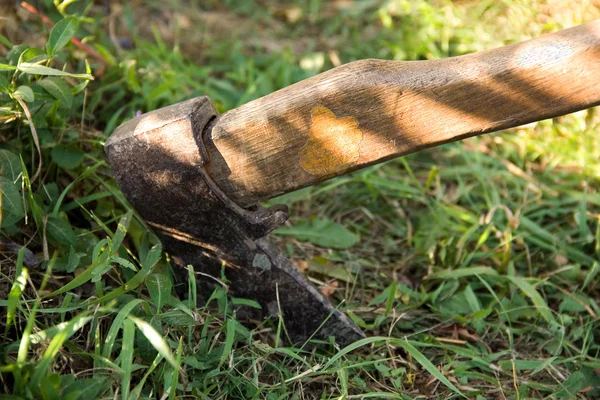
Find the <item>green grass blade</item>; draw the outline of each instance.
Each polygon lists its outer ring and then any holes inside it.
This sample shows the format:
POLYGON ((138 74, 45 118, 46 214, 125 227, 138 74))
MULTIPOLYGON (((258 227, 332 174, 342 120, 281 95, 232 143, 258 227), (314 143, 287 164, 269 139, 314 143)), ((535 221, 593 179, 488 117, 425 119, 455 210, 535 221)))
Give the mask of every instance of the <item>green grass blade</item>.
POLYGON ((138 384, 131 392, 130 398, 135 399, 139 398, 144 387, 146 381, 150 375, 156 368, 160 363, 164 357, 159 353, 158 353, 150 366, 138 384))
POLYGON ((348 396, 348 390, 349 386, 348 379, 348 370, 344 368, 340 368, 342 369, 338 369, 337 374, 338 381, 341 386, 341 394, 342 398, 347 398, 348 396))
POLYGON ((197 288, 196 277, 194 269, 195 268, 191 265, 187 265, 186 267, 188 274, 188 298, 191 299, 191 304, 195 306, 197 303, 197 288))
POLYGON ((122 398, 125 400, 129 399, 130 385, 134 349, 135 329, 135 325, 133 321, 128 319, 123 322, 123 339, 120 357, 121 361, 121 367, 123 371, 121 382, 121 386, 122 398))
POLYGON ((178 344, 176 360, 178 366, 171 371, 171 380, 169 390, 169 400, 173 400, 176 398, 177 386, 179 379, 180 368, 183 350, 182 342, 183 344, 183 338, 180 338, 179 344, 178 344))
POLYGON ((459 395, 467 397, 455 386, 419 351, 411 344, 402 339, 383 337, 370 337, 359 340, 353 343, 341 350, 326 362, 322 370, 326 370, 335 364, 339 360, 347 354, 361 347, 374 343, 385 342, 402 347, 408 353, 426 370, 442 383, 459 395))
POLYGON ((134 308, 146 300, 140 299, 133 299, 121 308, 117 315, 114 319, 108 332, 105 339, 105 343, 103 347, 102 356, 108 359, 110 356, 119 330, 123 324, 126 318, 134 308))
POLYGON ((69 322, 68 321, 55 325, 48 328, 37 332, 32 334, 30 338, 31 343, 36 344, 41 343, 47 340, 53 339, 57 334, 67 328, 69 322))
POLYGON ((225 342, 222 353, 220 359, 219 366, 223 365, 227 361, 230 356, 233 346, 235 338, 236 325, 239 323, 233 319, 228 317, 226 324, 226 335, 225 342))
MULTIPOLYGON (((6 338, 6 334, 10 326, 14 320, 15 314, 18 304, 19 300, 24 289, 29 275, 27 268, 21 267, 21 268, 17 268, 17 272, 20 269, 20 272, 14 282, 9 293, 7 301, 7 318, 5 330, 5 337, 3 338, 3 342, 6 338)), ((19 253, 21 260, 21 265, 22 265, 22 248, 19 253)))
POLYGON ((539 313, 551 326, 555 328, 559 326, 545 300, 535 288, 528 282, 524 278, 515 276, 506 276, 506 278, 514 284, 528 297, 529 297, 539 313))
POLYGON ((16 68, 23 73, 35 75, 54 76, 61 76, 74 78, 79 79, 94 80, 93 76, 89 74, 78 74, 70 73, 42 65, 34 63, 22 62, 16 68))
POLYGON ((71 182, 62 192, 57 200, 52 213, 53 216, 57 216, 59 212, 61 205, 64 200, 66 196, 75 185, 80 181, 86 178, 91 174, 98 168, 106 164, 106 161, 100 161, 92 166, 87 168, 84 172, 71 182))
POLYGON ((128 281, 123 285, 98 299, 89 303, 89 305, 104 304, 140 286, 144 281, 153 268, 160 259, 161 251, 161 247, 157 246, 158 251, 156 252, 159 258, 155 257, 153 253, 144 264, 142 269, 128 281))
POLYGON ((60 208, 59 212, 67 212, 78 208, 85 204, 95 201, 103 199, 111 196, 113 194, 107 191, 102 192, 98 192, 76 199, 65 205, 60 208))
POLYGON ((361 347, 374 343, 381 342, 385 342, 389 340, 389 338, 383 337, 379 337, 370 337, 359 340, 349 345, 342 349, 338 352, 324 364, 323 369, 326 370, 347 354, 361 347))
POLYGON ((459 268, 451 270, 446 271, 442 271, 434 273, 428 276, 428 279, 457 279, 471 276, 480 275, 486 275, 497 276, 498 272, 494 269, 489 267, 483 266, 472 266, 474 267, 463 268, 459 268))
MULTIPOLYGON (((31 311, 27 319, 27 323, 20 340, 18 353, 17 358, 18 363, 23 363, 26 361, 30 343, 30 338, 35 322, 35 318, 36 314, 41 302, 41 298, 37 297, 35 301, 31 311)), ((57 251, 53 255, 53 256, 48 265, 44 279, 40 287, 40 291, 44 289, 48 280, 51 276, 52 270, 57 259, 57 251)))
POLYGON ((578 249, 577 249, 570 245, 565 241, 560 240, 553 235, 546 229, 543 228, 531 220, 521 215, 520 220, 520 227, 522 227, 529 232, 531 236, 528 236, 528 240, 532 241, 539 245, 539 246, 555 252, 559 249, 563 250, 566 254, 566 255, 574 260, 583 264, 592 265, 596 260, 578 249))
POLYGON ((122 374, 124 372, 120 366, 119 366, 109 359, 96 354, 88 353, 79 353, 82 355, 86 357, 90 357, 94 359, 97 363, 95 365, 101 366, 106 369, 110 369, 114 371, 114 372, 118 374, 122 374))
POLYGON ((71 290, 82 285, 92 279, 97 269, 103 269, 110 261, 110 255, 108 251, 105 251, 96 258, 96 259, 86 270, 64 286, 57 290, 44 297, 46 298, 53 297, 71 290))
POLYGON ((112 250, 111 255, 115 255, 124 239, 130 224, 132 217, 133 213, 130 209, 128 212, 123 215, 119 221, 117 228, 112 238, 112 250))
POLYGON ((590 270, 586 275, 586 277, 584 283, 582 287, 582 290, 586 288, 596 277, 600 271, 600 263, 596 262, 594 262, 590 270))
POLYGON ((94 318, 88 317, 89 311, 84 311, 76 316, 66 325, 64 329, 57 334, 52 340, 43 355, 42 358, 35 368, 35 370, 31 379, 31 384, 33 387, 37 387, 42 379, 48 372, 50 364, 66 340, 86 324, 94 318))
POLYGON ((411 344, 407 341, 395 339, 396 340, 391 341, 392 344, 397 345, 403 348, 408 353, 426 370, 446 386, 459 395, 466 398, 467 396, 465 395, 444 376, 431 362, 431 361, 416 348, 411 344))
POLYGON ((175 368, 179 367, 176 360, 171 351, 165 339, 147 322, 135 317, 129 315, 128 318, 132 320, 156 350, 175 368))
POLYGON ((27 356, 31 339, 31 335, 33 327, 35 320, 35 316, 40 303, 36 301, 33 306, 27 320, 27 323, 23 331, 19 345, 17 360, 19 363, 23 363, 27 360, 27 356))

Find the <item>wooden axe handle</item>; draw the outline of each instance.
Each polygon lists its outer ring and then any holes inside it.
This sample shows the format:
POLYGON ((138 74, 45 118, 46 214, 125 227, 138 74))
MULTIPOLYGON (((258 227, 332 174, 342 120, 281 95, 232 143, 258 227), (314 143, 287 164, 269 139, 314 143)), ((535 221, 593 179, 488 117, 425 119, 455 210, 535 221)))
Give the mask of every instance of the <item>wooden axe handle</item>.
POLYGON ((536 39, 483 52, 441 60, 402 62, 375 60, 356 61, 328 71, 248 103, 224 114, 215 123, 206 141, 210 158, 207 168, 210 174, 223 191, 239 204, 245 206, 377 163, 433 146, 573 112, 600 104, 600 20, 573 28, 546 35, 536 39))

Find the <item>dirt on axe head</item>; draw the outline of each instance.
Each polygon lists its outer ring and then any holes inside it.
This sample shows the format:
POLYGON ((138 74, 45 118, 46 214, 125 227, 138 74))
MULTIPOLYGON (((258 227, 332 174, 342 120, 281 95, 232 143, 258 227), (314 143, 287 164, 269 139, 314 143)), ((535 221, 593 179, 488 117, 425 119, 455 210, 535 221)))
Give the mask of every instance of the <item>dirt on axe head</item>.
POLYGON ((200 299, 207 299, 217 285, 226 287, 230 295, 259 302, 261 309, 242 307, 236 315, 250 319, 282 318, 291 342, 298 343, 312 337, 323 339, 333 335, 339 344, 345 345, 362 337, 362 332, 324 298, 264 236, 287 220, 287 207, 277 206, 265 209, 255 205, 260 201, 380 162, 432 146, 577 111, 600 104, 600 20, 498 49, 443 60, 408 62, 365 60, 344 65, 253 101, 219 116, 207 97, 201 97, 144 114, 120 126, 106 142, 106 149, 117 181, 126 197, 144 220, 159 236, 175 265, 176 279, 186 280, 186 266, 191 265, 198 273, 198 290, 200 299))

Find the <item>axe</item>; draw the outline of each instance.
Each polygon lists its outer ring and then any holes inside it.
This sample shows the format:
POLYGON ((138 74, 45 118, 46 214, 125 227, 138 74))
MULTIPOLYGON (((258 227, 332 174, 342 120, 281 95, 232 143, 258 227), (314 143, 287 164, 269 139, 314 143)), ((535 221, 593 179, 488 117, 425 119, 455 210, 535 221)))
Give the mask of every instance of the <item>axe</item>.
POLYGON ((342 65, 219 115, 208 97, 199 97, 144 114, 119 126, 106 142, 106 149, 116 180, 128 201, 160 239, 171 259, 176 281, 185 282, 190 264, 197 275, 199 299, 207 300, 217 285, 226 288, 230 296, 255 300, 261 309, 242 305, 235 313, 241 319, 281 318, 288 340, 296 344, 312 337, 322 339, 332 336, 343 346, 365 336, 346 316, 330 304, 265 236, 286 221, 288 213, 286 206, 260 207, 261 201, 384 161, 433 146, 578 111, 600 104, 600 20, 524 42, 473 54, 439 60, 402 62, 367 59, 342 65))

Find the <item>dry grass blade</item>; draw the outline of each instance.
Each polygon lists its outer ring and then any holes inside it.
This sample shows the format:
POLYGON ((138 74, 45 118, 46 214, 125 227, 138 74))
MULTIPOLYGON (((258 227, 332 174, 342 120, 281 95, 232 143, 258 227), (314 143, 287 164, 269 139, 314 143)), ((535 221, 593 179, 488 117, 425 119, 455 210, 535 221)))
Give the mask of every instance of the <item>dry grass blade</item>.
POLYGON ((15 98, 23 110, 26 116, 29 123, 29 126, 38 156, 38 166, 36 171, 32 177, 30 181, 31 183, 35 182, 35 181, 40 174, 42 170, 43 161, 42 158, 42 153, 41 149, 38 135, 32 118, 31 113, 26 103, 20 98, 15 98))

